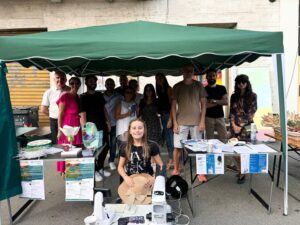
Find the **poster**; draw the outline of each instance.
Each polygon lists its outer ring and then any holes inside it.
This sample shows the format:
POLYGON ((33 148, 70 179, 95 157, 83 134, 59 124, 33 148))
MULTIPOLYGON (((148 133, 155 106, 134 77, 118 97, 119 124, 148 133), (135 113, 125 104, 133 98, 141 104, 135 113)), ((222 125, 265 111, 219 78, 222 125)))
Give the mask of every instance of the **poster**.
POLYGON ((45 198, 44 177, 44 167, 43 160, 20 160, 21 172, 21 179, 22 193, 19 197, 26 198, 40 200, 44 200, 45 198))
POLYGON ((78 158, 74 159, 65 159, 66 165, 66 190, 65 197, 66 201, 93 201, 94 191, 94 158, 78 158))
POLYGON ((241 173, 244 174, 249 173, 253 174, 258 173, 268 173, 268 154, 264 153, 259 153, 261 154, 241 154, 241 173))
POLYGON ((196 157, 196 162, 197 174, 224 174, 224 154, 197 154, 196 157))

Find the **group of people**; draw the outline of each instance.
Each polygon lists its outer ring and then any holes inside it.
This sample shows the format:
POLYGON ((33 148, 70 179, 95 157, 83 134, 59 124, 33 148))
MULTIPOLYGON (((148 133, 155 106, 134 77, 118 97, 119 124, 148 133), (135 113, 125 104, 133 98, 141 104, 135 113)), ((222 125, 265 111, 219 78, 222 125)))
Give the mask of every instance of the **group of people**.
MULTIPOLYGON (((228 105, 228 95, 225 87, 216 84, 217 72, 211 69, 207 71, 206 76, 208 85, 204 87, 202 83, 193 79, 194 71, 193 65, 187 65, 182 68, 183 80, 171 88, 164 74, 160 73, 155 75, 156 82, 155 87, 151 84, 146 85, 142 94, 138 93, 139 86, 137 80, 133 79, 129 81, 126 76, 120 76, 120 86, 115 89, 114 79, 108 78, 105 83, 106 89, 103 93, 96 91, 97 83, 97 76, 85 76, 86 92, 78 96, 77 92, 81 84, 80 79, 72 76, 69 82, 70 88, 65 85, 67 80, 65 74, 59 71, 55 73, 56 88, 51 88, 44 93, 42 104, 42 112, 50 116, 52 143, 65 144, 67 139, 59 129, 65 125, 84 127, 86 122, 94 122, 98 130, 103 130, 103 141, 107 144, 96 162, 96 181, 100 181, 106 176, 110 176, 110 172, 104 169, 104 162, 109 150, 109 165, 111 170, 116 169, 115 161, 117 143, 119 143, 119 156, 118 171, 120 175, 129 186, 133 185, 130 175, 144 172, 153 175, 152 163, 156 163, 162 169, 163 163, 160 155, 159 146, 164 138, 168 152, 168 158, 167 169, 173 168, 171 175, 180 175, 180 162, 182 150, 181 141, 189 138, 202 139, 205 133, 207 139, 213 139, 216 131, 220 140, 235 137, 242 139, 247 138, 247 126, 252 123, 257 108, 256 95, 252 90, 248 76, 240 75, 236 77, 234 93, 230 96, 230 128, 228 133, 224 121, 223 106, 228 105)), ((80 146, 82 142, 81 130, 72 143, 80 146)), ((207 178, 203 175, 198 176, 200 182, 205 182, 207 178)), ((237 182, 243 183, 244 177, 240 174, 237 182)), ((149 180, 149 185, 153 185, 154 179, 149 180)))

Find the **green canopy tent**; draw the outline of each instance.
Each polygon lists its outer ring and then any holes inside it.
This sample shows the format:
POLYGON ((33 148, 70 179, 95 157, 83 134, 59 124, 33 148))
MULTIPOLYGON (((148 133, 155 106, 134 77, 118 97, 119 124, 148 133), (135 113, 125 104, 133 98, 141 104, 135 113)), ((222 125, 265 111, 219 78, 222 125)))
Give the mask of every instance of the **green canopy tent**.
MULTIPOLYGON (((261 32, 241 30, 234 30, 215 28, 193 27, 139 21, 133 22, 49 32, 11 37, 0 37, 0 59, 6 63, 13 62, 18 62, 25 67, 35 66, 39 69, 45 69, 50 71, 59 70, 78 76, 94 75, 129 74, 137 76, 151 76, 157 71, 164 72, 171 75, 180 75, 180 68, 187 63, 193 63, 198 74, 203 74, 208 68, 222 69, 240 65, 245 62, 252 62, 262 56, 277 55, 277 61, 281 125, 283 140, 284 158, 287 159, 287 146, 284 89, 281 55, 283 51, 283 37, 281 32, 261 32)), ((287 163, 285 163, 285 189, 284 196, 285 214, 287 214, 287 163)))

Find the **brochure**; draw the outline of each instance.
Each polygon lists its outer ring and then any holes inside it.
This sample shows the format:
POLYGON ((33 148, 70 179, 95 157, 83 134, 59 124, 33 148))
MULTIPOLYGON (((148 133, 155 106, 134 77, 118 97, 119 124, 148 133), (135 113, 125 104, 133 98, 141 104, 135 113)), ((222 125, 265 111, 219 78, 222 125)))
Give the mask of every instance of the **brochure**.
POLYGON ((197 174, 224 174, 224 154, 197 154, 196 157, 196 162, 197 174))
POLYGON ((21 183, 23 192, 19 197, 26 198, 40 200, 45 200, 44 176, 44 169, 43 160, 20 160, 21 174, 21 183))
POLYGON ((66 201, 93 201, 94 191, 94 158, 78 158, 74 159, 66 159, 66 195, 65 197, 66 201))
POLYGON ((241 154, 241 173, 244 174, 249 173, 253 174, 260 173, 268 173, 268 154, 266 153, 260 153, 256 154, 241 154))

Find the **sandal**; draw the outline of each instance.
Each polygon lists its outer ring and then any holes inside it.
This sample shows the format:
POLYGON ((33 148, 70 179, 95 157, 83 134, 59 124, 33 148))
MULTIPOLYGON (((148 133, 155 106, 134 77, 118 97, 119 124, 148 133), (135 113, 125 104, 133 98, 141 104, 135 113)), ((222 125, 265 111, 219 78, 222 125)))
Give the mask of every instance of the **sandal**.
POLYGON ((237 178, 237 183, 240 184, 244 184, 246 180, 246 175, 239 175, 238 180, 237 178))

